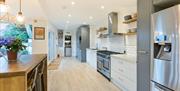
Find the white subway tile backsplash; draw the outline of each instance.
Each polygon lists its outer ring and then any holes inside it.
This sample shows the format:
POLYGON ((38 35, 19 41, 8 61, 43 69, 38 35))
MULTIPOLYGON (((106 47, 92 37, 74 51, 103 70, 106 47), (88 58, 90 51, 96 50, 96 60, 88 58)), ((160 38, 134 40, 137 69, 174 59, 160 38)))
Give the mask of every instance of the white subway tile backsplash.
POLYGON ((126 53, 130 55, 136 55, 137 53, 137 35, 127 35, 126 38, 126 53))
POLYGON ((126 46, 137 46, 137 36, 135 35, 127 35, 126 38, 126 46))
POLYGON ((137 46, 126 46, 126 53, 130 55, 136 55, 137 53, 137 46))
POLYGON ((105 47, 109 50, 117 52, 122 52, 126 51, 126 53, 132 55, 136 55, 137 53, 136 54, 137 50, 137 36, 135 35, 128 35, 124 36, 120 35, 118 35, 108 38, 99 38, 98 41, 98 47, 99 49, 103 49, 103 47, 105 47))

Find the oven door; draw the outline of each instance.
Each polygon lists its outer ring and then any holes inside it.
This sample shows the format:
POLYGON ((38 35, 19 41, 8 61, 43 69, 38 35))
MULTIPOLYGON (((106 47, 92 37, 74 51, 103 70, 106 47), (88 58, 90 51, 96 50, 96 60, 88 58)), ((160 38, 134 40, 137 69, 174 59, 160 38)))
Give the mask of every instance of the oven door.
POLYGON ((110 60, 108 59, 104 59, 103 62, 103 67, 105 71, 110 72, 110 60))
POLYGON ((102 71, 103 69, 103 59, 100 57, 98 57, 97 60, 97 69, 98 71, 102 71))

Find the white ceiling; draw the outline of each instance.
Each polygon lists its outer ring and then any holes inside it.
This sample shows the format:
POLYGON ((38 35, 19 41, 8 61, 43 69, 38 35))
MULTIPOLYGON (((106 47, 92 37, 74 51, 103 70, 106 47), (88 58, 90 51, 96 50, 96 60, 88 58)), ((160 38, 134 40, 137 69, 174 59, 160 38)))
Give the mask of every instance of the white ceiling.
MULTIPOLYGON (((108 13, 113 11, 120 12, 122 8, 131 8, 136 7, 136 4, 137 0, 22 0, 23 4, 23 11, 26 17, 30 18, 41 19, 49 19, 47 20, 59 29, 71 30, 80 25, 84 23, 89 24, 94 26, 98 26, 105 25, 107 20, 107 15, 108 13), (101 9, 102 4, 105 8, 103 9, 101 9), (72 6, 71 2, 75 2, 74 6, 73 4, 72 6), (92 18, 94 19, 89 19, 90 16, 94 17, 92 18), (71 17, 68 16, 70 13, 71 17), (69 24, 66 22, 69 21, 69 24)), ((12 14, 16 14, 18 10, 18 0, 6 0, 7 4, 10 6, 12 14)))

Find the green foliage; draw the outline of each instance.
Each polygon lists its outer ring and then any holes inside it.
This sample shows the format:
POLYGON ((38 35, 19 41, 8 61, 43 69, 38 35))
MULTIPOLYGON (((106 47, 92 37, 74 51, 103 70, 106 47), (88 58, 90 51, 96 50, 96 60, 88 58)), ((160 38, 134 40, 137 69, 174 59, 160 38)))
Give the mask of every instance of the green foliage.
POLYGON ((4 36, 7 38, 12 37, 20 39, 25 42, 29 41, 28 40, 28 35, 24 28, 22 27, 20 27, 14 24, 9 24, 6 28, 5 33, 4 31, 4 36), (23 32, 23 30, 24 30, 24 31, 23 32))
POLYGON ((7 49, 7 50, 15 52, 18 52, 25 49, 27 47, 25 46, 24 46, 21 39, 15 38, 17 39, 13 40, 11 44, 4 47, 8 48, 7 49))

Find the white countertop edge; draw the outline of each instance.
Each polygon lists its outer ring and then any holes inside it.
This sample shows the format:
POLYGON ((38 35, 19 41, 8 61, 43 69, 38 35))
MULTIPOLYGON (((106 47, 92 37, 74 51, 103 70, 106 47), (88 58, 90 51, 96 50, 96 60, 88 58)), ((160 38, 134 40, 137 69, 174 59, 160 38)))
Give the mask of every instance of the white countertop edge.
POLYGON ((133 55, 123 54, 114 54, 116 55, 111 55, 111 57, 113 57, 121 59, 125 61, 133 63, 137 63, 137 55, 133 55))

